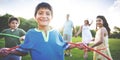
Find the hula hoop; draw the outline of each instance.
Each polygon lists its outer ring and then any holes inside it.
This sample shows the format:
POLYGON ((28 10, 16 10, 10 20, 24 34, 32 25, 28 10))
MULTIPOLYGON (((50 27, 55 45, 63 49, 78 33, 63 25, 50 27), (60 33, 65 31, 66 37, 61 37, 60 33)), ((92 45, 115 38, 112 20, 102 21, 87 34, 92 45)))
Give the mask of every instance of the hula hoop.
POLYGON ((21 37, 14 35, 2 33, 0 33, 0 35, 12 37, 20 39, 19 38, 21 37))
POLYGON ((9 48, 8 51, 11 51, 17 48, 19 48, 19 46, 14 46, 16 47, 9 48))
POLYGON ((112 59, 103 53, 98 50, 96 50, 85 45, 86 44, 81 43, 79 44, 68 42, 68 44, 72 44, 76 46, 80 46, 79 47, 82 45, 84 50, 85 50, 86 53, 86 49, 89 49, 96 52, 97 53, 101 55, 107 59, 109 60, 113 60, 112 59))
MULTIPOLYGON (((15 38, 19 38, 18 39, 21 37, 14 35, 2 33, 0 33, 0 35, 7 36, 15 38)), ((11 51, 15 49, 20 47, 18 46, 14 46, 16 47, 9 48, 6 50, 11 51)))
MULTIPOLYGON (((98 50, 96 50, 87 46, 86 45, 82 43, 78 44, 70 42, 68 42, 68 44, 72 44, 76 46, 79 46, 80 47, 81 45, 86 53, 88 51, 85 49, 89 49, 98 53, 109 60, 113 60, 106 55, 98 50)), ((10 34, 0 33, 0 35, 3 35, 12 37, 17 38, 21 38, 18 36, 12 35, 10 34)), ((19 48, 19 46, 14 46, 16 47, 9 48, 8 51, 11 51, 17 48, 19 48)))
MULTIPOLYGON (((2 33, 0 33, 0 35, 12 37, 20 39, 19 38, 21 37, 14 35, 2 33)), ((16 47, 9 48, 8 51, 11 51, 17 48, 19 48, 19 46, 14 46, 16 47)))

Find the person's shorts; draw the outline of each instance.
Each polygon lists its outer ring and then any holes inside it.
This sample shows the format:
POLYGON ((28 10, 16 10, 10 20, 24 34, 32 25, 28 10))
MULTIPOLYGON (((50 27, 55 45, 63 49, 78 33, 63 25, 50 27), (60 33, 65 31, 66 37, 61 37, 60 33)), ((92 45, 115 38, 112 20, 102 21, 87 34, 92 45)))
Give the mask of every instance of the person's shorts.
POLYGON ((64 34, 63 33, 63 38, 65 41, 66 42, 72 42, 72 35, 64 34))

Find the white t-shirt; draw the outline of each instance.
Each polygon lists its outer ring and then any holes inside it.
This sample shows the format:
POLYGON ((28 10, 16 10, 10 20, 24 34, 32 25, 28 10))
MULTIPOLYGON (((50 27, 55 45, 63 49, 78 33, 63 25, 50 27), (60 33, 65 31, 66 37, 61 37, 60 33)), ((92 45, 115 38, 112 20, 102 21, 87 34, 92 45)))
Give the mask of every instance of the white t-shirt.
POLYGON ((67 34, 72 35, 73 22, 70 20, 69 20, 64 23, 64 27, 63 34, 67 34))

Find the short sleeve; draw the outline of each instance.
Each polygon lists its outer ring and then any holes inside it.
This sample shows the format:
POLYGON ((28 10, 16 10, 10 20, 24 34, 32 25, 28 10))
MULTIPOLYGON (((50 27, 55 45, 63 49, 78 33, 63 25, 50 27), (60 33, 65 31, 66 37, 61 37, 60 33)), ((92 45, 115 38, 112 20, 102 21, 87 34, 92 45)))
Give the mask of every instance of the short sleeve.
POLYGON ((23 29, 20 29, 20 36, 24 36, 26 33, 23 29))
POLYGON ((21 48, 26 49, 31 49, 33 46, 33 41, 29 38, 31 38, 30 33, 29 31, 28 31, 25 36, 26 36, 23 44, 20 45, 21 48))

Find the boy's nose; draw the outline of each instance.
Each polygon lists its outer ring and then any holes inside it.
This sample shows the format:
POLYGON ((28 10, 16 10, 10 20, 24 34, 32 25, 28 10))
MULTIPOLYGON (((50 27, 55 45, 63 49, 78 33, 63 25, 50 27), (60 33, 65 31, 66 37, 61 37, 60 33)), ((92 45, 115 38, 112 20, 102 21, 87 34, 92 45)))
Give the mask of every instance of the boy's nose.
POLYGON ((45 13, 41 16, 43 17, 47 17, 47 15, 45 13))

